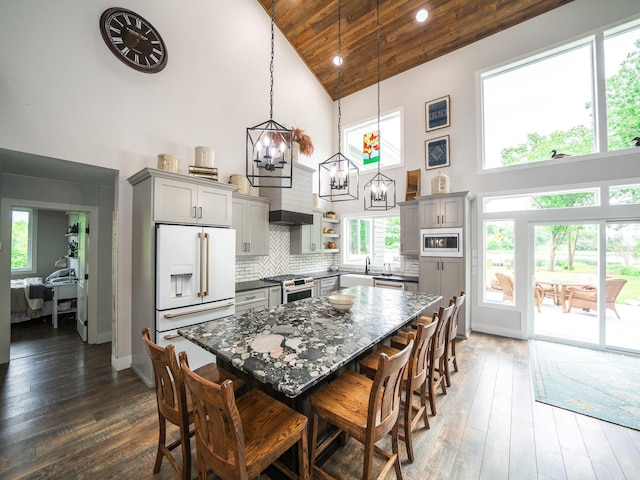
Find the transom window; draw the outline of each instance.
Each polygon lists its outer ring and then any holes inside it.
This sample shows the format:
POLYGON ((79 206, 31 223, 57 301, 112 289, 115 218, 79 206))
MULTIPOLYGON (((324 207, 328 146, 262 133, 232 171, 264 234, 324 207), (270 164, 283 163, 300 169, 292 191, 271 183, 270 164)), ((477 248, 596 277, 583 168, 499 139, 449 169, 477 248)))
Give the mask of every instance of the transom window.
POLYGON ((632 140, 640 130, 640 104, 637 100, 637 93, 640 89, 640 76, 636 73, 640 67, 640 19, 631 23, 500 68, 481 75, 483 144, 483 169, 489 169, 547 160, 556 161, 560 158, 634 147, 632 140), (602 92, 606 104, 600 108, 607 113, 600 116, 595 98, 602 92), (599 64, 604 65, 605 79, 600 81, 596 71, 599 64))

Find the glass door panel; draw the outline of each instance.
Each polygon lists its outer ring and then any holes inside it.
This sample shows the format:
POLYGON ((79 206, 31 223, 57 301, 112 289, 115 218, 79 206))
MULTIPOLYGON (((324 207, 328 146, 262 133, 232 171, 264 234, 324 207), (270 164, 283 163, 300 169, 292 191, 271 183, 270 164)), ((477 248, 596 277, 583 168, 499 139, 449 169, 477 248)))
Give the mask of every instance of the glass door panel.
POLYGON ((607 347, 638 352, 640 347, 640 223, 606 223, 606 276, 604 301, 606 305, 605 328, 605 342, 607 347))
POLYGON ((600 337, 599 319, 595 304, 588 303, 588 299, 597 297, 599 252, 598 247, 598 223, 585 223, 583 224, 555 224, 535 225, 533 230, 534 260, 534 275, 531 288, 534 307, 533 335, 541 337, 548 337, 578 343, 598 344, 600 337))

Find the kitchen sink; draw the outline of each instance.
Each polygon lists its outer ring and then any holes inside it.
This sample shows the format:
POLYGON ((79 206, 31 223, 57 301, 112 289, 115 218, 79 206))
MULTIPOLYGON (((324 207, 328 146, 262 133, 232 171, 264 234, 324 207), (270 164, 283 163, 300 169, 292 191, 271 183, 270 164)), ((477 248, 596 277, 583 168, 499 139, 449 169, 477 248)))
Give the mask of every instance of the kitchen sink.
POLYGON ((374 286, 374 277, 370 275, 360 274, 344 274, 340 276, 340 287, 363 286, 374 286))

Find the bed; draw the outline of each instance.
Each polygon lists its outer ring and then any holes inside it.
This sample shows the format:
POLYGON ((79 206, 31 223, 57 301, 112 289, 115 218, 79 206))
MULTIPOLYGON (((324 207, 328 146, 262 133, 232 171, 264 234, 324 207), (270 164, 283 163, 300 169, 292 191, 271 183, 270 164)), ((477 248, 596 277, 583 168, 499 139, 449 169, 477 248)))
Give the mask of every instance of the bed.
POLYGON ((52 314, 52 289, 50 285, 46 285, 41 277, 31 277, 17 280, 11 280, 11 323, 17 323, 52 314))

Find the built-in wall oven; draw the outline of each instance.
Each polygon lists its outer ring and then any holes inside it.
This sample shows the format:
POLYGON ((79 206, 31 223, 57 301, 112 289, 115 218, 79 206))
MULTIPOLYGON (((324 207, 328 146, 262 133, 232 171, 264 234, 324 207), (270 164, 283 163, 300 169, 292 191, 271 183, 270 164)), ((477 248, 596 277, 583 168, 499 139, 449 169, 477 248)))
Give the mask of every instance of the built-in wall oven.
POLYGON ((420 230, 420 256, 451 257, 463 257, 463 228, 429 228, 420 230))
POLYGON ((282 303, 285 304, 306 298, 311 298, 313 295, 314 282, 312 277, 303 277, 299 275, 282 275, 278 276, 266 277, 263 280, 279 282, 282 288, 282 303))

